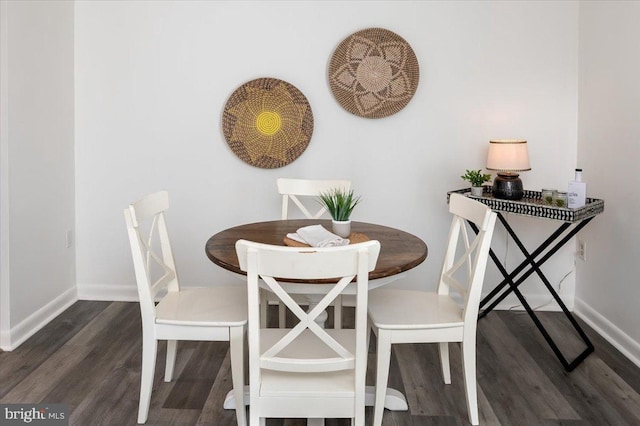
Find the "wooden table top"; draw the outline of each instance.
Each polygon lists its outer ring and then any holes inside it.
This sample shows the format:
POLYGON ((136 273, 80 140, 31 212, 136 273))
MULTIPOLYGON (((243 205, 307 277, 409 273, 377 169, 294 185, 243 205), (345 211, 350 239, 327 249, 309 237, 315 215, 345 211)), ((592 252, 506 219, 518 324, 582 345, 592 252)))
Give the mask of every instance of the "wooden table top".
MULTIPOLYGON (((299 220, 283 220, 246 224, 227 229, 212 236, 206 243, 205 251, 208 258, 217 265, 230 271, 240 274, 245 274, 240 270, 235 248, 236 240, 242 239, 274 245, 285 245, 283 240, 286 234, 295 232, 301 227, 318 224, 323 225, 327 230, 331 230, 331 220, 301 219, 299 220)), ((388 277, 407 271, 417 266, 426 259, 428 252, 425 242, 412 234, 396 229, 380 225, 358 222, 352 222, 351 232, 364 234, 371 240, 378 240, 381 245, 381 249, 376 267, 369 275, 370 280, 388 277)), ((310 283, 314 281, 304 281, 310 283)))

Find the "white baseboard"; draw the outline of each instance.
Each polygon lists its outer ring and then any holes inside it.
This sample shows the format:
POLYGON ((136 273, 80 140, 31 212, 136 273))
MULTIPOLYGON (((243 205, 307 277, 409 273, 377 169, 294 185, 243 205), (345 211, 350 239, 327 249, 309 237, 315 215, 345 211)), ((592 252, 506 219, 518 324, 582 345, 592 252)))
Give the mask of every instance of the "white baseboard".
POLYGON ((15 349, 25 341, 45 326, 56 317, 75 303, 78 299, 75 287, 68 290, 38 310, 15 326, 10 329, 7 336, 3 336, 1 342, 9 342, 0 348, 4 351, 11 351, 15 349))
POLYGON ((81 300, 104 301, 138 301, 137 287, 134 285, 117 285, 95 284, 78 284, 78 299, 81 300))
POLYGON ((576 299, 575 308, 575 314, 579 317, 630 360, 640 368, 640 342, 635 341, 628 335, 595 310, 590 306, 580 299, 576 299))

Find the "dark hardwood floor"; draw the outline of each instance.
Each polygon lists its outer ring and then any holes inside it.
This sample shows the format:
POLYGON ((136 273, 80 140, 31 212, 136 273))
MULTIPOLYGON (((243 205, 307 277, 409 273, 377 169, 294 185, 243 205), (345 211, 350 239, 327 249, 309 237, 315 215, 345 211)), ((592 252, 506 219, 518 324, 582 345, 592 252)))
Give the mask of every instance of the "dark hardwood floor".
MULTIPOLYGON (((478 323, 478 388, 481 425, 640 425, 640 370, 597 334, 585 326, 596 347, 596 351, 570 374, 563 369, 526 314, 515 312, 494 311, 478 323)), ((136 423, 141 359, 141 333, 139 309, 137 303, 80 301, 75 304, 13 352, 0 352, 0 403, 66 403, 69 408, 70 425, 132 425, 136 423)), ((224 397, 231 388, 228 344, 213 342, 184 342, 179 345, 176 380, 164 384, 163 371, 165 345, 161 343, 148 425, 235 425, 235 412, 222 409, 224 397)), ((409 412, 385 412, 383 425, 468 425, 458 345, 451 345, 452 385, 444 385, 441 380, 436 345, 394 345, 389 386, 400 390, 407 396, 409 412)), ((542 319, 564 351, 578 353, 582 348, 559 313, 539 313, 542 319)), ((303 425, 305 420, 275 420, 268 420, 267 425, 303 425)), ((326 425, 349 425, 345 420, 327 420, 326 425)), ((370 364, 375 364, 375 353, 371 351, 370 364)), ((345 315, 347 322, 350 317, 347 308, 345 315)), ((370 367, 369 381, 374 377, 370 367)), ((370 422, 370 407, 366 413, 370 422)))

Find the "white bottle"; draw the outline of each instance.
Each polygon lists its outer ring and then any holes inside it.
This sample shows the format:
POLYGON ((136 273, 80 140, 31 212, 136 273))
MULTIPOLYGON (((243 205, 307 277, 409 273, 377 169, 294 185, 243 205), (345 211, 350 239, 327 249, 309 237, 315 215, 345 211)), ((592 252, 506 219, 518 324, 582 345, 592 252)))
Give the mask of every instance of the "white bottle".
POLYGON ((575 169, 575 180, 569 182, 568 187, 567 195, 569 208, 576 208, 583 207, 586 203, 586 183, 582 181, 582 169, 575 169))

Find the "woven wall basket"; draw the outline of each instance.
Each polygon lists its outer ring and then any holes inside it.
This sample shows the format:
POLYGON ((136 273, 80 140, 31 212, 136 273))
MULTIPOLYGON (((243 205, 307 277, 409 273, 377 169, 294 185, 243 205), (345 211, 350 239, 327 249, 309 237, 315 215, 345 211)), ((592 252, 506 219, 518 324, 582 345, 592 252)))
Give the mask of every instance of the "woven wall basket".
POLYGON ((243 161, 257 167, 270 169, 285 166, 299 157, 307 147, 312 136, 314 122, 311 108, 305 96, 294 86, 284 81, 273 78, 260 78, 245 83, 233 92, 225 105, 222 122, 224 136, 231 150, 243 161))
POLYGON ((416 92, 419 80, 419 65, 415 54, 410 46, 403 38, 391 31, 379 28, 369 28, 352 34, 340 43, 331 58, 329 66, 329 83, 334 96, 343 108, 356 115, 368 118, 382 118, 396 113, 406 106, 416 92))

